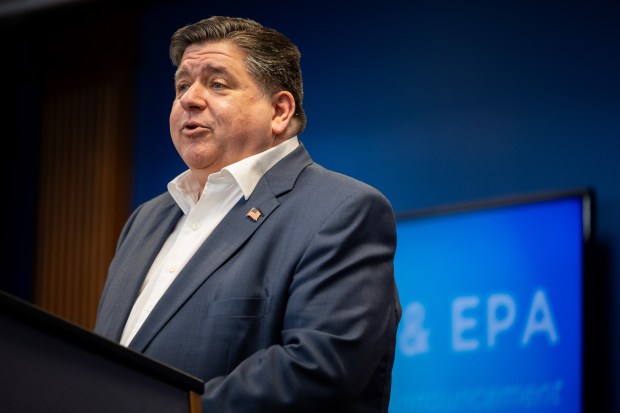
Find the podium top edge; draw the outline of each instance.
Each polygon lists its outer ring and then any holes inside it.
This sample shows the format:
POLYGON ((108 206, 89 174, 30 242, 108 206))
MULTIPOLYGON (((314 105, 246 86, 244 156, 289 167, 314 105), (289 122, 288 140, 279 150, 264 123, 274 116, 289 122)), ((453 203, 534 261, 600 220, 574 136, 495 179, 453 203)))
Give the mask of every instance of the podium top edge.
POLYGON ((204 393, 204 382, 197 377, 123 346, 115 342, 97 334, 77 324, 56 315, 42 308, 0 289, 0 317, 7 317, 28 325, 32 328, 42 331, 59 339, 98 354, 103 357, 157 378, 183 390, 191 391, 200 394, 204 393))

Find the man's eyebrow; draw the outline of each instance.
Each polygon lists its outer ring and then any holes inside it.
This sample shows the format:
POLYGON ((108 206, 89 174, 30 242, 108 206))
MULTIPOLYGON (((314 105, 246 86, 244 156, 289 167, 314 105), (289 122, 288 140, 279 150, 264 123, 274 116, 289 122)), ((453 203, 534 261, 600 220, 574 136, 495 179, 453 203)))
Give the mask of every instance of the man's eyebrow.
MULTIPOLYGON (((209 63, 205 65, 201 68, 201 74, 209 73, 218 74, 226 74, 230 72, 223 66, 209 63)), ((190 72, 185 69, 179 69, 175 74, 175 80, 185 77, 190 77, 190 72)))
POLYGON ((179 69, 175 72, 174 79, 176 81, 178 81, 178 79, 189 76, 189 72, 184 69, 179 69))

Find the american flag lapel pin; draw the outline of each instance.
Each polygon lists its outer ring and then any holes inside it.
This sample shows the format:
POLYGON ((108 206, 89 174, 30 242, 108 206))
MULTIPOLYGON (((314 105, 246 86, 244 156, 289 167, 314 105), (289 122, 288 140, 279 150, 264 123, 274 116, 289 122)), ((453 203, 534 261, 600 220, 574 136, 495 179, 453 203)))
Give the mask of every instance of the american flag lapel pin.
POLYGON ((246 215, 246 217, 248 217, 252 219, 252 220, 256 222, 260 218, 262 214, 260 210, 259 210, 255 207, 254 207, 250 209, 246 215))

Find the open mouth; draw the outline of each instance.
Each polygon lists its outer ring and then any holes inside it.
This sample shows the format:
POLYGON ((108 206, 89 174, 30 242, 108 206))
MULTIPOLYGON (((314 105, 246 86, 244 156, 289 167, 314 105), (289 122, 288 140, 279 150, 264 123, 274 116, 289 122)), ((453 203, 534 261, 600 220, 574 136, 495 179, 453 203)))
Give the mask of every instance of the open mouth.
POLYGON ((205 129, 205 126, 200 124, 196 122, 187 122, 183 124, 182 129, 183 131, 187 132, 191 132, 196 131, 201 129, 205 129))

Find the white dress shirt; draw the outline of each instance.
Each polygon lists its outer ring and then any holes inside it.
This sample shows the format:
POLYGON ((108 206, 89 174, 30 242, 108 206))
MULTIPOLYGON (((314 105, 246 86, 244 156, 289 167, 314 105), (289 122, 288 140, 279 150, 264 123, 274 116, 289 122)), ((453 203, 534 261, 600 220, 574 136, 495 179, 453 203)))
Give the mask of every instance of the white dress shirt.
POLYGON ((225 167, 219 172, 210 175, 200 197, 198 197, 199 184, 192 176, 191 171, 187 170, 178 176, 168 184, 168 191, 184 213, 154 261, 143 283, 138 297, 127 320, 120 343, 125 346, 129 344, 159 300, 195 252, 242 196, 248 199, 261 178, 270 168, 300 145, 296 136, 274 147, 225 167))

